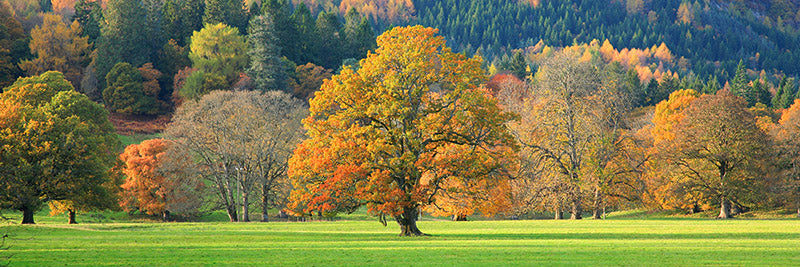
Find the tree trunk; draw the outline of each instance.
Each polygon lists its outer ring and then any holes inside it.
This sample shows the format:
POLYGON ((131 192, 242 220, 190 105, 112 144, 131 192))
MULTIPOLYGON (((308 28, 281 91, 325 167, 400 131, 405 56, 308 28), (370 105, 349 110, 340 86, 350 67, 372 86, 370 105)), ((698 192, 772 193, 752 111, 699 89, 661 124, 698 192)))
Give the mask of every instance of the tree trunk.
POLYGON ((556 207, 555 211, 554 212, 555 215, 554 220, 560 220, 564 219, 563 213, 560 207, 556 207))
POLYGON ((262 195, 261 199, 262 205, 262 217, 261 221, 264 222, 269 222, 268 214, 269 204, 269 199, 266 185, 262 185, 262 195))
POLYGON ((582 219, 582 214, 581 216, 582 211, 581 202, 581 197, 579 196, 577 197, 576 197, 572 204, 571 214, 571 218, 569 219, 576 220, 582 219))
POLYGON ((162 214, 162 218, 164 222, 168 222, 170 218, 169 219, 170 215, 170 212, 168 210, 164 210, 162 214))
POLYGON ((77 224, 75 217, 76 217, 76 212, 74 210, 70 209, 68 209, 68 224, 77 224))
POLYGON ((230 222, 237 222, 238 220, 238 216, 236 211, 236 207, 233 205, 226 205, 226 210, 230 220, 230 222))
POLYGON ((593 214, 592 218, 595 219, 601 219, 601 210, 602 200, 600 195, 600 191, 599 187, 595 187, 594 192, 593 210, 593 214))
POLYGON ((35 224, 34 219, 34 212, 32 208, 25 206, 27 207, 22 208, 23 216, 22 224, 35 224))
POLYGON ((247 191, 246 193, 243 187, 242 190, 242 212, 241 217, 242 217, 241 221, 244 222, 249 222, 249 201, 248 196, 249 198, 247 191))
POLYGON ((418 207, 405 207, 403 213, 395 217, 396 220, 401 229, 401 233, 400 236, 422 236, 424 235, 418 228, 416 224, 419 214, 418 207))
POLYGON ((731 203, 724 197, 725 196, 721 197, 721 207, 719 216, 716 218, 723 219, 727 219, 732 218, 731 211, 731 203))
POLYGON ((467 221, 467 215, 459 214, 455 214, 451 216, 452 220, 453 221, 467 221))

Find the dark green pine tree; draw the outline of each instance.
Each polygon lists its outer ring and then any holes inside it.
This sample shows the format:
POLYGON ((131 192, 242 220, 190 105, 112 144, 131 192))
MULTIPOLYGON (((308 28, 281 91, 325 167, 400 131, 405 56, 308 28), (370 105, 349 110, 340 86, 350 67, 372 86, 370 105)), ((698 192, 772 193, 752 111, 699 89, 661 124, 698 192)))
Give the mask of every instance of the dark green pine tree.
POLYGON ((103 15, 105 19, 105 23, 101 29, 101 34, 98 39, 97 50, 96 68, 99 82, 101 86, 105 87, 105 77, 112 67, 120 62, 127 62, 134 66, 140 66, 145 63, 151 62, 151 55, 155 55, 155 51, 151 51, 148 40, 149 36, 144 32, 143 26, 147 24, 147 12, 141 0, 109 0, 105 11, 103 15))
POLYGON ((229 26, 239 28, 240 33, 246 33, 247 24, 249 19, 243 1, 237 0, 205 0, 205 8, 203 18, 203 24, 210 24, 223 23, 229 26))
POLYGON ((740 60, 737 66, 735 74, 733 79, 730 84, 730 90, 732 94, 748 99, 747 95, 751 90, 744 65, 742 60, 740 60))
POLYGON ((163 18, 162 20, 165 39, 172 39, 176 41, 178 45, 185 46, 194 31, 199 31, 203 26, 203 18, 205 11, 205 4, 204 0, 166 0, 163 5, 163 18))
POLYGON ((299 54, 299 47, 297 39, 297 31, 293 23, 289 18, 291 13, 289 4, 284 0, 262 0, 261 13, 270 15, 274 23, 276 35, 279 41, 279 45, 282 55, 291 60, 295 60, 299 54))
POLYGON ((366 57, 367 51, 374 49, 377 45, 373 28, 366 17, 362 17, 353 7, 345 14, 344 34, 345 50, 347 54, 344 58, 349 58, 360 59, 366 57))
POLYGON ((255 17, 250 21, 247 36, 249 48, 248 55, 250 59, 250 65, 246 71, 254 83, 256 89, 261 91, 278 90, 282 90, 291 93, 285 84, 286 78, 286 74, 283 69, 283 64, 281 60, 279 42, 278 38, 276 37, 274 23, 269 14, 264 14, 255 17))
POLYGON ((783 109, 787 108, 792 105, 795 98, 795 88, 796 86, 794 78, 788 78, 784 76, 781 80, 776 91, 775 96, 773 96, 772 101, 773 108, 778 109, 783 109))
POLYGON ((75 13, 72 17, 72 19, 78 21, 82 30, 82 36, 88 36, 88 42, 95 43, 100 34, 101 28, 100 24, 103 19, 102 8, 98 1, 77 0, 74 7, 75 13))
POLYGON ((337 13, 332 11, 333 12, 323 12, 318 15, 316 22, 316 26, 318 34, 319 50, 317 53, 317 64, 329 69, 336 69, 342 64, 343 54, 342 26, 337 13))
POLYGON ((528 66, 524 57, 521 51, 517 51, 510 57, 504 57, 500 64, 501 70, 507 71, 521 80, 525 80, 528 75, 527 70, 528 66))
POLYGON ((759 78, 753 82, 753 86, 749 87, 750 91, 747 92, 745 98, 747 101, 749 106, 753 106, 760 103, 767 105, 771 104, 771 95, 767 88, 768 86, 766 82, 762 82, 759 78))
POLYGON ((309 9, 302 1, 296 8, 290 19, 295 27, 297 32, 296 39, 299 50, 299 54, 295 55, 296 57, 290 59, 296 63, 301 64, 312 62, 317 62, 317 56, 319 39, 318 38, 316 26, 316 22, 309 9))
POLYGON ((708 81, 706 83, 702 90, 702 93, 707 94, 716 94, 716 92, 720 89, 720 85, 718 81, 716 76, 709 75, 708 81))

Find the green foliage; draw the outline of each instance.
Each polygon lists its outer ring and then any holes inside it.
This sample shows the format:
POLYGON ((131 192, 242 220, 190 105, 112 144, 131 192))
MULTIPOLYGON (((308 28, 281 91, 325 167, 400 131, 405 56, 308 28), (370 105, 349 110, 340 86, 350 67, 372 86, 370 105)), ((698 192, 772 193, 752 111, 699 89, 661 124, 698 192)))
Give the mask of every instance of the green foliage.
POLYGON ((163 17, 163 26, 165 38, 175 40, 179 46, 184 46, 188 43, 189 39, 194 31, 199 31, 203 26, 203 18, 205 7, 204 0, 165 0, 162 13, 163 17))
POLYGON ((193 67, 206 74, 206 76, 211 75, 215 77, 220 76, 224 78, 225 82, 221 89, 227 89, 238 80, 240 74, 248 64, 247 53, 247 45, 243 37, 239 34, 238 30, 221 23, 216 24, 209 24, 198 32, 194 32, 191 41, 189 57, 192 62, 193 67))
POLYGON ((97 52, 96 64, 97 74, 102 88, 106 85, 105 76, 118 62, 127 62, 134 66, 138 66, 148 62, 153 62, 152 58, 156 54, 149 45, 148 29, 144 29, 147 19, 147 11, 140 0, 109 0, 104 14, 105 22, 102 27, 100 36, 97 42, 97 52))
POLYGON ((180 89, 179 94, 183 99, 190 100, 195 100, 212 91, 217 90, 226 90, 230 88, 228 83, 223 76, 212 73, 207 73, 201 70, 199 70, 191 73, 186 79, 184 86, 180 89))
POLYGON ((0 95, 0 100, 7 109, 2 112, 4 126, 0 135, 0 142, 3 146, 3 152, 0 156, 0 207, 17 209, 26 213, 23 223, 33 223, 33 211, 39 209, 44 202, 68 200, 75 202, 79 207, 107 208, 110 196, 103 185, 107 179, 107 172, 113 164, 119 143, 105 109, 82 94, 75 92, 61 74, 56 72, 48 72, 38 76, 19 80, 0 95))
POLYGON ((245 33, 245 32, 249 18, 247 13, 241 0, 205 0, 205 8, 202 20, 204 25, 223 23, 238 29, 241 33, 245 33))
POLYGON ((264 14, 253 18, 248 29, 248 42, 249 48, 248 53, 250 60, 250 65, 247 70, 248 76, 253 79, 256 89, 261 91, 278 90, 286 90, 286 74, 283 69, 283 64, 280 57, 280 47, 276 36, 274 23, 270 14, 264 14))
POLYGON ((95 43, 101 32, 101 22, 104 21, 100 2, 96 1, 78 0, 75 4, 74 8, 76 13, 72 16, 72 20, 78 21, 82 29, 82 36, 88 36, 88 43, 95 43))
POLYGON ((145 93, 142 77, 139 70, 134 68, 130 63, 122 62, 115 65, 108 73, 106 77, 108 85, 103 91, 103 99, 108 109, 113 112, 128 114, 157 114, 161 112, 156 97, 145 93))
POLYGON ((13 10, 8 2, 4 1, 0 1, 0 88, 10 85, 17 77, 22 74, 22 70, 16 64, 29 53, 28 43, 25 32, 21 25, 14 17, 13 10))

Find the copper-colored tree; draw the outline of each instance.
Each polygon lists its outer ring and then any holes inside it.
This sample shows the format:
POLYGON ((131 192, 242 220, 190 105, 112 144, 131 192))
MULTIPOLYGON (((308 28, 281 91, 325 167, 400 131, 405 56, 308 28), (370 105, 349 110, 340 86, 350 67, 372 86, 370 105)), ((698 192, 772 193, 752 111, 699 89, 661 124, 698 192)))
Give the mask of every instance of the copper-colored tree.
POLYGON ((721 90, 718 94, 703 96, 692 102, 684 112, 685 117, 674 127, 675 139, 666 151, 670 164, 678 167, 682 175, 677 177, 678 181, 688 192, 717 199, 720 207, 719 218, 732 218, 731 205, 743 206, 754 202, 756 192, 760 192, 765 180, 765 160, 770 147, 766 133, 757 126, 755 118, 748 110, 744 100, 731 94, 726 90, 721 90))

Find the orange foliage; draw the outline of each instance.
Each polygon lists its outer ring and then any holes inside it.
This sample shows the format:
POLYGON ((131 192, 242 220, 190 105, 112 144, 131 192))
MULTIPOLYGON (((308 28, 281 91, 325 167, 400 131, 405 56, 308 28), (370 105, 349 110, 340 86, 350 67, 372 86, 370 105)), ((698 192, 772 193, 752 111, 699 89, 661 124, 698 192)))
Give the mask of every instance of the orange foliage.
POLYGON ((120 206, 127 210, 138 209, 152 215, 164 213, 166 204, 166 193, 162 186, 165 182, 165 177, 158 170, 160 164, 166 152, 167 144, 165 140, 161 139, 144 140, 141 144, 135 144, 128 146, 120 156, 125 165, 123 172, 126 176, 125 184, 121 185, 123 191, 120 206))
POLYGON ((509 149, 514 146, 512 138, 504 126, 514 115, 500 111, 496 99, 478 85, 486 80, 479 57, 470 59, 447 48, 444 40, 435 29, 415 26, 394 28, 378 37, 378 48, 361 61, 361 68, 356 71, 348 67, 324 82, 321 89, 310 102, 310 115, 303 122, 310 138, 299 145, 289 162, 289 173, 294 185, 290 207, 301 214, 316 211, 352 211, 359 206, 366 205, 370 213, 384 219, 390 215, 400 224, 404 235, 420 235, 416 222, 419 209, 437 202, 444 185, 455 188, 457 184, 491 186, 494 181, 480 181, 504 179, 503 169, 509 149))

